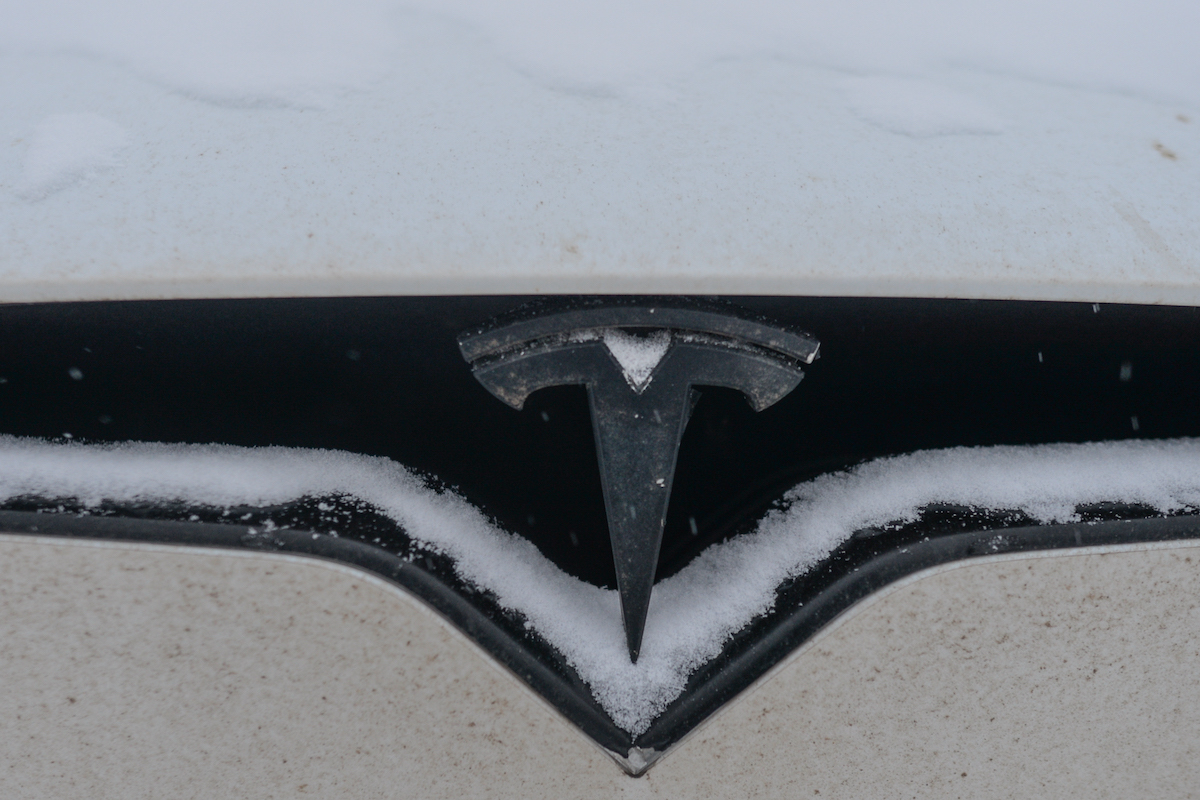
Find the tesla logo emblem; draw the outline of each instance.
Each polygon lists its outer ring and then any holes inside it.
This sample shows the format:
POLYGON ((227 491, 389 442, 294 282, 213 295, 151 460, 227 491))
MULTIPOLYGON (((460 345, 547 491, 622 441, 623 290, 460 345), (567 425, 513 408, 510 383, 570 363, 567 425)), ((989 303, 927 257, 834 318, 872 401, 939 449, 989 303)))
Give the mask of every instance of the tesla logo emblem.
POLYGON ((678 448, 701 386, 728 387, 742 392, 756 411, 767 408, 791 392, 804 376, 799 365, 813 363, 820 344, 810 335, 707 309, 646 305, 592 306, 548 313, 459 336, 460 349, 479 382, 498 399, 519 410, 530 394, 545 387, 574 384, 587 388, 628 649, 633 662, 638 658, 654 580, 678 448))

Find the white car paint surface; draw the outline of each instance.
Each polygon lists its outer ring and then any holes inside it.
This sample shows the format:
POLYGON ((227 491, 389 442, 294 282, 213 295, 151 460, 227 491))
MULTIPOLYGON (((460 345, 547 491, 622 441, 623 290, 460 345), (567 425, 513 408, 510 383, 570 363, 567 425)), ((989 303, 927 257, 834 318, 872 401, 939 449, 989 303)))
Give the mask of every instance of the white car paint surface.
POLYGON ((392 519, 423 546, 451 558, 460 579, 491 594, 502 607, 518 614, 565 658, 618 727, 635 735, 644 733, 657 716, 684 692, 689 676, 721 653, 731 636, 776 606, 776 587, 816 566, 856 531, 919 519, 922 509, 933 504, 1016 510, 1043 524, 1078 521, 1077 506, 1115 501, 1169 514, 1200 507, 1200 440, 1102 442, 1088 444, 934 450, 872 461, 799 484, 785 495, 786 509, 770 512, 747 534, 708 547, 678 573, 657 583, 648 618, 646 641, 639 661, 631 664, 621 624, 617 591, 592 585, 562 571, 527 540, 505 531, 454 492, 435 493, 404 467, 388 459, 327 450, 129 443, 114 445, 59 444, 0 436, 0 502, 25 497, 77 498, 87 509, 103 503, 184 503, 198 508, 269 507, 313 497, 342 496, 366 504, 392 519))
MULTIPOLYGON (((246 297, 565 293, 765 294, 1024 299, 1200 305, 1200 3, 1190 0, 740 2, 503 0, 179 0, 0 0, 0 302, 246 297)), ((1198 787, 1195 542, 1096 548, 980 560, 922 572, 858 604, 680 742, 636 782, 531 690, 411 595, 351 568, 279 555, 60 540, 0 533, 3 797, 222 795, 423 796, 998 796, 1181 797, 1198 787)), ((804 571, 861 527, 915 517, 931 502, 1018 508, 1040 523, 1072 520, 1077 503, 1117 499, 1171 513, 1198 506, 1198 440, 929 451, 876 461, 800 484, 750 535, 716 545, 656 589, 643 658, 628 662, 614 593, 572 578, 453 493, 433 494, 395 462, 327 451, 134 444, 96 446, 0 438, 0 495, 218 503, 279 501, 319 490, 366 497, 552 642, 623 730, 641 732, 736 631, 771 607, 779 581, 804 571)), ((615 333, 609 345, 635 384, 647 366, 615 333)))
POLYGON ((597 3, 354 0, 335 3, 4 0, 0 13, 0 300, 451 293, 618 292, 835 294, 1198 303, 1200 261, 1200 5, 1189 0, 975 3, 915 2, 597 3))
POLYGON ((985 558, 921 572, 856 606, 661 759, 642 779, 629 779, 609 758, 458 632, 400 589, 351 568, 287 555, 0 535, 0 632, 5 642, 1 787, 6 798, 184 797, 661 798, 1087 797, 1108 799, 1194 797, 1200 773, 1195 730, 1200 723, 1195 652, 1196 606, 1178 602, 1200 590, 1195 542, 1057 551, 985 558))

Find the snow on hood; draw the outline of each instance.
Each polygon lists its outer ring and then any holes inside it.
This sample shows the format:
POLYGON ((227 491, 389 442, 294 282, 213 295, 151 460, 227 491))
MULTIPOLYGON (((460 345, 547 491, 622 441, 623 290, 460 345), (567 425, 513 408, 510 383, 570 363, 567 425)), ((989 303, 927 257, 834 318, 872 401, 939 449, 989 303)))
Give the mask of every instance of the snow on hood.
POLYGON ((367 294, 575 292, 862 294, 1200 303, 1200 46, 1200 5, 1190 0, 951 2, 944 0, 568 2, 545 0, 178 0, 0 0, 0 242, 0 300, 367 294))
POLYGON ((682 691, 691 672, 718 654, 729 637, 772 607, 777 586, 814 565, 857 530, 916 518, 923 506, 938 503, 1021 511, 1044 523, 1073 520, 1077 505, 1108 501, 1143 504, 1164 513, 1200 506, 1200 439, 938 450, 882 459, 798 485, 787 496, 789 507, 767 514, 754 532, 710 547, 680 572, 656 585, 639 663, 629 662, 616 591, 597 588, 563 573, 526 540, 496 528, 481 512, 453 493, 436 494, 403 467, 387 459, 325 450, 133 443, 110 445, 57 444, 0 436, 0 501, 22 496, 74 498, 83 503, 176 501, 215 506, 280 504, 306 497, 343 494, 358 498, 395 520, 416 540, 451 557, 461 578, 494 593, 501 605, 521 614, 577 671, 618 726, 638 735, 682 691))
POLYGON ((1003 3, 938 0, 845 0, 841 2, 694 0, 567 2, 557 0, 192 0, 164 3, 147 0, 8 0, 0 6, 5 22, 0 41, 16 52, 67 49, 125 64, 162 83, 218 101, 241 104, 264 100, 296 104, 314 100, 314 93, 344 88, 364 89, 394 66, 416 31, 426 35, 437 27, 548 85, 612 93, 670 90, 665 84, 720 60, 769 57, 794 59, 856 73, 912 73, 949 66, 1000 71, 1032 78, 1200 103, 1195 35, 1200 28, 1200 11, 1189 0, 1012 0, 1003 3))

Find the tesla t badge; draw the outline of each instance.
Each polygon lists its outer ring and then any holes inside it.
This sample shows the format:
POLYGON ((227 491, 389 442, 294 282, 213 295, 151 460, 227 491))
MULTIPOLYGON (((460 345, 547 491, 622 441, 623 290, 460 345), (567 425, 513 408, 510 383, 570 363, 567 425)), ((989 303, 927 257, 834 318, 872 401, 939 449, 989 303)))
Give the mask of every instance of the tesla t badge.
POLYGON ((819 341, 808 335, 722 310, 645 303, 593 305, 529 314, 459 336, 459 346, 475 377, 490 393, 513 408, 521 409, 527 397, 538 389, 561 385, 585 385, 588 395, 627 644, 632 661, 638 658, 653 585, 679 444, 698 395, 696 386, 726 387, 740 391, 757 412, 767 408, 791 392, 804 376, 800 364, 810 364, 818 357, 819 341))

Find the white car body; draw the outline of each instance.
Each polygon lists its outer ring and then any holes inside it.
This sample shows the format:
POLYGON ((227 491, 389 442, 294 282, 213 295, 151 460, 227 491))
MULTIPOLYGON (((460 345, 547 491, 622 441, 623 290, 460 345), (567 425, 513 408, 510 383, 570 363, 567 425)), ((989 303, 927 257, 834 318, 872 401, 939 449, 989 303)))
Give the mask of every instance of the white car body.
MULTIPOLYGON (((574 295, 963 299, 1200 307, 1200 6, 1184 2, 1010 5, 859 2, 829 10, 810 4, 592 4, 441 2, 106 4, 10 1, 0 11, 0 303, 210 299, 574 295)), ((7 797, 345 796, 722 797, 1192 796, 1199 785, 1200 542, 1190 539, 1114 543, 994 555, 924 568, 852 605, 664 752, 605 748, 421 597, 360 567, 283 553, 45 536, 26 530, 0 534, 0 793, 7 797)), ((1120 451, 1172 513, 1200 486, 1155 467, 1191 456, 1186 442, 1176 452, 1120 451)), ((10 500, 34 457, 9 440, 0 443, 0 486, 10 500)), ((163 500, 183 479, 162 466, 163 500)), ((1078 450, 1070 469, 1084 471, 1096 450, 1078 450)))

